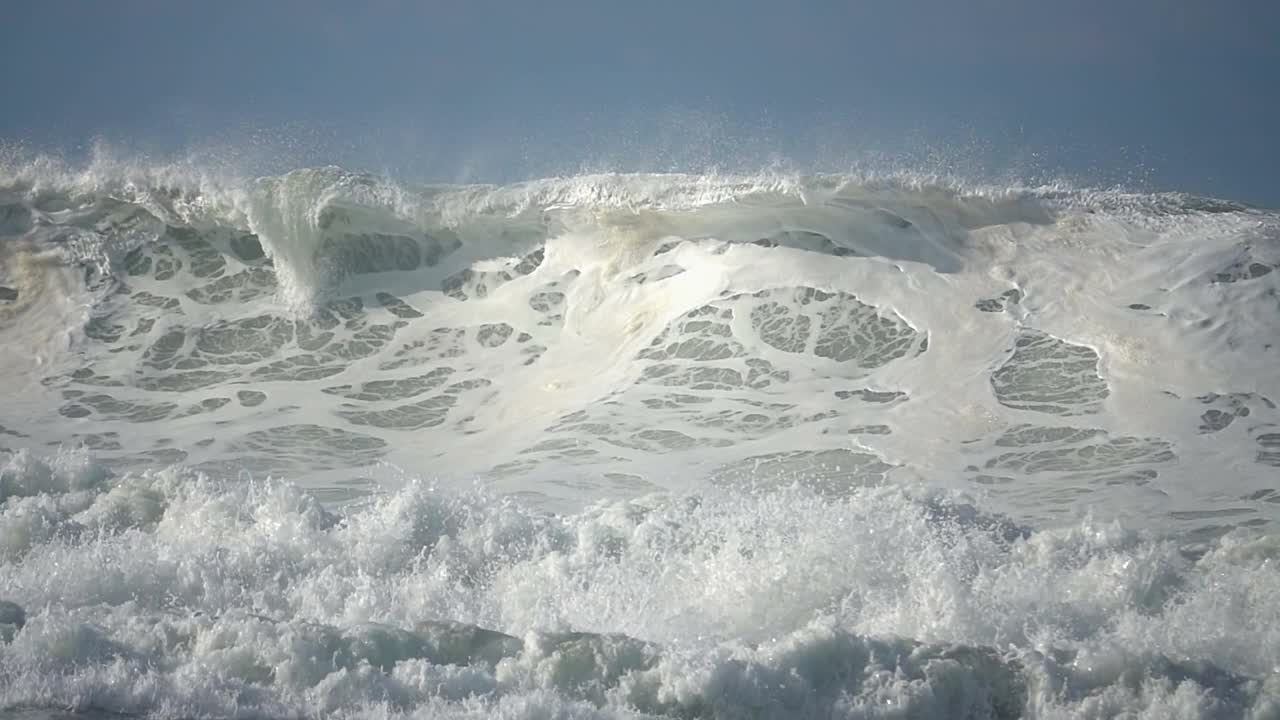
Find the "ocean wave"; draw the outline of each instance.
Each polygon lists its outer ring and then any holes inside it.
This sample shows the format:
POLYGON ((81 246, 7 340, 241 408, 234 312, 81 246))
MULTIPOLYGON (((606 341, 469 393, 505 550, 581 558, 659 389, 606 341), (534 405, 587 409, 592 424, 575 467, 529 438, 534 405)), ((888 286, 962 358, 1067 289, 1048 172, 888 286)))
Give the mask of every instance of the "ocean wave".
POLYGON ((772 717, 1054 717, 1109 716, 1266 717, 1278 707, 1276 538, 1233 534, 1202 547, 1182 546, 1092 521, 1050 530, 1024 531, 948 496, 916 497, 897 489, 867 489, 836 500, 796 487, 749 494, 714 492, 601 503, 574 514, 552 514, 482 494, 457 494, 417 481, 336 514, 290 484, 215 481, 177 468, 111 478, 81 455, 43 459, 20 453, 0 473, 4 551, 0 708, 45 707, 171 717, 216 716, 406 715, 772 717))
POLYGON ((588 226, 643 239, 682 232, 724 235, 727 241, 751 241, 777 233, 824 235, 817 243, 826 251, 929 263, 942 272, 954 272, 964 264, 965 234, 993 226, 1054 224, 1063 214, 1100 212, 1139 224, 1160 226, 1218 214, 1268 227, 1274 237, 1275 217, 1237 203, 1176 193, 1149 194, 1073 189, 1065 186, 1005 187, 967 184, 954 178, 912 173, 806 176, 790 174, 730 175, 606 174, 536 180, 509 186, 418 186, 330 167, 297 170, 277 177, 242 178, 184 166, 141 167, 108 160, 75 170, 46 158, 4 164, 0 196, 1 229, 7 236, 23 236, 41 227, 40 239, 71 248, 71 260, 103 266, 153 242, 172 244, 175 232, 248 235, 275 266, 283 291, 300 306, 329 294, 333 284, 355 273, 428 270, 446 259, 459 266, 508 257, 564 231, 588 226))
POLYGON ((0 709, 184 717, 438 716, 575 717, 1273 717, 1280 708, 1275 470, 1279 465, 1280 215, 1224 200, 1067 187, 980 186, 928 175, 589 175, 498 186, 419 186, 326 166, 255 179, 194 165, 157 167, 103 159, 78 169, 43 158, 0 161, 0 591, 0 709))
POLYGON ((63 169, 35 166, 14 170, 0 192, 5 228, 0 324, 10 374, 32 422, 6 428, 9 448, 84 443, 118 469, 181 461, 215 474, 294 475, 349 471, 389 459, 406 468, 431 463, 511 489, 545 472, 536 492, 557 496, 637 491, 692 465, 718 482, 770 482, 755 476, 762 465, 783 477, 825 472, 829 488, 931 477, 965 478, 1041 519, 1118 494, 1120 507, 1195 527, 1266 521, 1279 393, 1272 365, 1280 221, 1271 213, 1207 199, 1048 188, 974 188, 927 177, 610 175, 540 180, 507 187, 414 187, 329 167, 234 182, 176 169, 63 169), (1226 462, 1237 479, 1210 509, 1195 484, 1226 462))

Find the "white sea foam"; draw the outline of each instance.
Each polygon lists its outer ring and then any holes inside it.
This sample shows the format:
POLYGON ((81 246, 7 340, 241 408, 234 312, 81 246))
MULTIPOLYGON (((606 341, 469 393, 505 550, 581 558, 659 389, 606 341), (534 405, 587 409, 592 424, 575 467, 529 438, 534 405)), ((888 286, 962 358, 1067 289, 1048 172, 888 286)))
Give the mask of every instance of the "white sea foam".
POLYGON ((456 495, 419 482, 336 515, 290 484, 213 481, 176 469, 106 480, 73 457, 47 463, 22 454, 5 468, 6 487, 87 488, 7 497, 1 521, 10 533, 38 517, 47 539, 8 549, 4 591, 27 615, 0 655, 0 701, 7 707, 63 707, 182 716, 369 714, 619 715, 925 717, 1111 716, 1270 717, 1277 709, 1280 590, 1275 539, 1235 534, 1196 550, 1091 521, 1040 531, 1027 530, 947 497, 915 498, 897 489, 864 489, 834 500, 798 488, 749 494, 723 492, 600 503, 571 515, 551 515, 485 495, 456 495))
POLYGON ((751 176, 593 175, 495 187, 413 187, 328 167, 245 181, 188 167, 148 168, 101 160, 84 170, 43 161, 6 165, 0 189, 0 384, 0 450, 0 709, 61 708, 181 717, 346 715, 820 717, 1277 717, 1280 611, 1277 570, 1280 218, 1268 212, 1189 196, 974 186, 923 176, 751 176))

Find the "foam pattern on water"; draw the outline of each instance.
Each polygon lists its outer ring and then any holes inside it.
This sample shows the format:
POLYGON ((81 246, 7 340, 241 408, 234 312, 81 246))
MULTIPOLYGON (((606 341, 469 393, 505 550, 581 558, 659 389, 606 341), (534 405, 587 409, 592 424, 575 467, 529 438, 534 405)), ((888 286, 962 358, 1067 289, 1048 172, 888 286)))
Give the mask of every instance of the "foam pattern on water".
POLYGON ((112 478, 77 455, 44 460, 21 453, 0 472, 3 581, 0 585, 0 708, 53 707, 173 717, 338 715, 680 717, 1270 717, 1279 707, 1280 589, 1275 539, 1232 535, 1205 547, 1180 546, 1091 522, 1033 532, 949 497, 915 498, 896 489, 860 489, 834 497, 796 488, 748 494, 719 492, 603 503, 571 515, 553 515, 482 495, 454 495, 417 482, 336 515, 293 485, 216 481, 173 470, 112 478))
POLYGON ((1093 350, 1061 341, 1046 334, 1033 331, 1025 331, 1017 336, 1012 357, 992 375, 992 385, 999 402, 1011 408, 1062 415, 1097 413, 1109 392, 1106 382, 1097 375, 1098 354, 1093 350))
POLYGON ((1048 188, 977 188, 919 178, 598 176, 541 180, 508 187, 413 187, 328 167, 248 180, 182 170, 35 165, 5 168, 0 187, 0 385, 0 701, 4 710, 63 708, 169 716, 926 717, 1276 717, 1276 535, 1278 528, 1280 219, 1273 213, 1201 198, 1048 188), (401 482, 398 467, 436 483, 401 482))
POLYGON ((12 378, 28 411, 5 420, 7 448, 83 443, 119 470, 177 461, 220 475, 271 474, 333 482, 360 477, 376 462, 439 467, 460 480, 482 475, 501 490, 539 494, 554 505, 671 485, 685 467, 724 479, 750 457, 867 455, 874 470, 853 485, 927 474, 932 482, 980 488, 1028 519, 1046 519, 1099 503, 1176 524, 1212 501, 1244 522, 1265 523, 1271 510, 1251 500, 1273 476, 1277 386, 1272 367, 1276 273, 1278 232, 1272 215, 1161 197, 959 190, 902 181, 627 176, 545 181, 508 188, 407 188, 330 168, 230 185, 120 183, 109 175, 16 180, 4 190, 7 345, 44 347, 38 368, 12 378), (1235 489, 1205 492, 1199 478, 1231 465, 1235 489), (47 299, 55 286, 66 300, 61 308, 47 299))

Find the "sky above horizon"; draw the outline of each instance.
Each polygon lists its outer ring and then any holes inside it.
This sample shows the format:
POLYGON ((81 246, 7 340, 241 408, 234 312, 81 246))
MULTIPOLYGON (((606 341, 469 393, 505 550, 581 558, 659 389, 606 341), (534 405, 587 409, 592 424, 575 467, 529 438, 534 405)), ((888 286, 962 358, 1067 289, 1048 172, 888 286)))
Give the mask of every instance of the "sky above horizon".
POLYGON ((923 0, 896 2, 601 2, 554 0, 544 3, 476 2, 194 2, 9 2, 0 61, 8 70, 0 142, 73 154, 100 140, 129 152, 163 157, 194 152, 228 162, 267 167, 330 162, 427 180, 496 182, 589 170, 752 170, 773 165, 804 170, 889 169, 951 172, 976 179, 1037 181, 1062 176, 1080 183, 1185 191, 1280 207, 1280 3, 1239 0, 1218 3, 1082 0, 1073 3, 923 0))

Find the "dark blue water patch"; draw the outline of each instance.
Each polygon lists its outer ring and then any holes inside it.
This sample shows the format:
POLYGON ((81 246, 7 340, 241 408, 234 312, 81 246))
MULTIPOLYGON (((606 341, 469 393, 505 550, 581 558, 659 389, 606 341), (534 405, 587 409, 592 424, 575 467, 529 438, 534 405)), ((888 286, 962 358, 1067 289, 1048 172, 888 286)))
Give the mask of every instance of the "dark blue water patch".
POLYGON ((992 313, 1003 312, 1007 309, 1007 306, 1019 304, 1025 295, 1020 289, 1014 288, 1005 291, 999 297, 995 298, 982 299, 975 303, 975 308, 982 312, 992 313))

